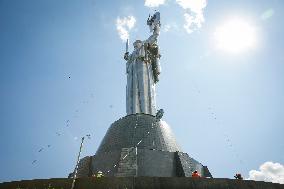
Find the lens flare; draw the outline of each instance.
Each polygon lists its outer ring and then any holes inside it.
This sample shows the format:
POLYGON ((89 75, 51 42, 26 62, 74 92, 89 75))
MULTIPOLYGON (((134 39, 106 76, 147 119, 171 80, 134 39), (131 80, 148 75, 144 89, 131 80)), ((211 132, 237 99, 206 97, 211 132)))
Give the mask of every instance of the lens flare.
POLYGON ((245 51, 251 49, 255 46, 256 36, 255 29, 251 24, 244 20, 238 19, 231 19, 218 27, 217 27, 214 33, 214 37, 216 41, 216 47, 221 50, 233 53, 237 53, 245 51))

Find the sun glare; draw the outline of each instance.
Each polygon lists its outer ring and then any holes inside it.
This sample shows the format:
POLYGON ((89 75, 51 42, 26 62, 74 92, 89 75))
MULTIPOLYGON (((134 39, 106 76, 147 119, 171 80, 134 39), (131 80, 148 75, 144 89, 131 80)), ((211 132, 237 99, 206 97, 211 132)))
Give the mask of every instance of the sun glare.
POLYGON ((255 46, 255 42, 256 38, 255 29, 251 24, 244 20, 238 19, 231 19, 224 23, 220 26, 216 28, 214 35, 216 41, 216 45, 218 49, 229 52, 233 53, 237 53, 245 51, 251 49, 255 46))

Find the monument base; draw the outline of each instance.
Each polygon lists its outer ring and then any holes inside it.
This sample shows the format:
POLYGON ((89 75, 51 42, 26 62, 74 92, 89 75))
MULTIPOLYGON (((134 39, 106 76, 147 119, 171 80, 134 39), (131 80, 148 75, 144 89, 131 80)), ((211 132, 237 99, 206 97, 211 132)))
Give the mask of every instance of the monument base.
POLYGON ((127 177, 136 176, 163 177, 191 177, 193 171, 197 170, 202 177, 212 177, 207 167, 190 157, 187 153, 183 153, 176 141, 174 136, 169 126, 163 121, 157 120, 155 116, 152 115, 139 113, 126 116, 116 121, 110 126, 95 155, 84 158, 80 160, 77 177, 84 177, 91 176, 101 170, 105 176, 127 177))

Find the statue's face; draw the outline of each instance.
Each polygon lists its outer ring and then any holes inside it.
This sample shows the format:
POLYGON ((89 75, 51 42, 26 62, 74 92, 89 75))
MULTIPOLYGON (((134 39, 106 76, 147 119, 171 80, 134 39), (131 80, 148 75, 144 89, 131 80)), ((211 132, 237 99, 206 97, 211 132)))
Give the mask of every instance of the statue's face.
POLYGON ((137 49, 141 47, 142 45, 142 41, 140 40, 136 40, 133 44, 134 48, 137 49))

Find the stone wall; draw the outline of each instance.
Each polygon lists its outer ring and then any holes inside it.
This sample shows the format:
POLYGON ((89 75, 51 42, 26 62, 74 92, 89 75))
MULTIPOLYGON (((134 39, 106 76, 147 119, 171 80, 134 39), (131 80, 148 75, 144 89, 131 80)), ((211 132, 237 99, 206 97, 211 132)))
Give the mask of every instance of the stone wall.
POLYGON ((121 158, 120 156, 121 161, 118 164, 118 170, 115 176, 122 177, 126 177, 137 176, 137 148, 123 148, 121 154, 121 158))
POLYGON ((151 177, 155 176, 166 177, 172 177, 176 176, 176 162, 174 156, 175 152, 171 152, 155 150, 142 149, 138 149, 138 176, 147 176, 151 177))
POLYGON ((175 155, 176 160, 177 164, 177 176, 182 177, 191 177, 193 171, 197 170, 199 174, 203 177, 212 177, 211 173, 209 172, 208 168, 189 156, 187 153, 180 152, 176 152, 175 155))
POLYGON ((87 156, 83 158, 79 161, 77 175, 77 177, 91 176, 92 175, 91 170, 92 156, 87 156))
POLYGON ((124 148, 119 152, 109 152, 99 156, 97 155, 92 157, 92 163, 89 162, 90 157, 83 158, 80 162, 77 177, 87 177, 101 170, 105 176, 117 176, 121 177, 136 176, 148 176, 153 177, 157 176, 162 177, 191 177, 192 172, 196 170, 204 177, 212 177, 206 166, 204 166, 200 163, 194 159, 190 157, 187 153, 177 152, 173 152, 163 151, 151 149, 137 148, 137 153, 135 148, 124 148))
MULTIPOLYGON (((172 177, 168 178, 164 177, 158 178, 160 177, 105 177, 100 179, 88 178, 80 178, 76 180, 75 187, 74 189, 136 189, 284 189, 284 185, 266 182, 258 181, 235 180, 233 179, 198 179, 183 177, 172 177)), ((19 181, 0 183, 0 189, 48 189, 46 188, 55 189, 70 189, 71 187, 72 179, 36 179, 38 180, 19 181)))

